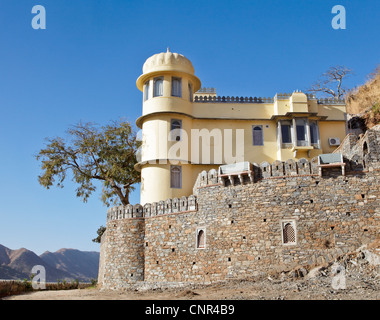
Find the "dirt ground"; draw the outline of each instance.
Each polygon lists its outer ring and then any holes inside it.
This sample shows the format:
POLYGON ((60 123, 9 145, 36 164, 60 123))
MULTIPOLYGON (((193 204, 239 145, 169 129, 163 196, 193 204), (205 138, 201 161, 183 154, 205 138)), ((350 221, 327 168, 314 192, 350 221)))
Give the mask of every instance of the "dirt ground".
POLYGON ((181 284, 180 286, 164 288, 158 286, 154 287, 143 282, 127 290, 121 291, 101 290, 93 288, 70 290, 50 291, 40 291, 3 298, 5 300, 226 300, 366 300, 380 300, 380 249, 379 240, 373 245, 339 257, 337 261, 309 269, 301 266, 292 270, 275 274, 264 274, 253 279, 245 280, 229 280, 208 285, 192 284, 181 284))
POLYGON ((141 291, 136 290, 118 291, 107 291, 95 289, 62 290, 58 291, 41 291, 4 298, 4 300, 178 300, 186 300, 190 299, 195 300, 279 300, 380 300, 380 286, 373 283, 367 283, 355 281, 347 281, 346 285, 346 289, 333 289, 329 280, 330 279, 306 280, 283 281, 266 279, 259 281, 230 281, 214 285, 172 289, 153 289, 141 291))

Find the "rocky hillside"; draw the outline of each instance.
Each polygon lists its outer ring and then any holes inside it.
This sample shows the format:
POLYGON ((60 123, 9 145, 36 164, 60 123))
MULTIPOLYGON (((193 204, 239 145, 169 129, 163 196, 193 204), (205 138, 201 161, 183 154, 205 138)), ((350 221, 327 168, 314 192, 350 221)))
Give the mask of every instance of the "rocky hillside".
POLYGON ((363 127, 364 131, 368 128, 380 123, 380 66, 369 76, 369 80, 365 84, 354 89, 349 93, 346 99, 347 112, 355 117, 355 122, 358 121, 357 127, 363 127))
POLYGON ((46 281, 51 282, 55 282, 58 280, 70 280, 89 281, 97 276, 99 260, 99 252, 88 252, 71 249, 61 249, 54 253, 46 252, 39 256, 33 252, 24 248, 12 250, 4 246, 0 245, 0 279, 22 279, 30 277, 30 272, 35 265, 44 265, 46 272, 46 281))

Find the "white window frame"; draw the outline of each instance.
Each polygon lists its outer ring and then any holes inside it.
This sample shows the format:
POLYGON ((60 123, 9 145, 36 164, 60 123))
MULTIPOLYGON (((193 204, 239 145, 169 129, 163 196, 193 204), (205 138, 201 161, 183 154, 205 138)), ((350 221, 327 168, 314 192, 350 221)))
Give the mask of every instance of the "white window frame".
POLYGON ((282 148, 287 147, 289 147, 293 145, 293 131, 292 120, 280 120, 279 123, 279 134, 281 141, 280 140, 282 148), (283 142, 282 126, 289 125, 290 129, 290 142, 283 142))
POLYGON ((280 224, 281 228, 281 237, 282 243, 284 246, 288 246, 297 245, 297 235, 296 220, 294 219, 289 219, 285 220, 281 220, 280 224), (290 223, 294 230, 294 234, 295 240, 294 242, 284 242, 284 229, 287 223, 290 223))
POLYGON ((178 77, 172 77, 171 88, 171 96, 176 97, 182 97, 182 78, 178 77), (179 82, 178 95, 177 92, 174 92, 174 80, 175 80, 179 82))
POLYGON ((145 82, 144 87, 144 101, 148 100, 149 98, 150 92, 149 94, 150 84, 150 80, 149 80, 145 82))
MULTIPOLYGON (((263 125, 252 125, 252 145, 255 146, 263 146, 264 144, 264 136, 263 125), (254 137, 255 128, 260 128, 261 134, 261 143, 259 144, 255 144, 255 135, 254 137)), ((257 131, 259 131, 258 129, 257 131)))
POLYGON ((310 144, 310 135, 309 128, 308 119, 304 118, 294 118, 294 127, 295 141, 295 145, 298 146, 309 146, 310 144), (298 126, 303 127, 304 132, 304 136, 305 140, 300 140, 298 136, 297 128, 298 126), (302 120, 303 124, 304 125, 300 124, 302 125, 299 124, 302 120))
POLYGON ((164 77, 160 76, 161 77, 157 77, 153 79, 153 97, 156 97, 163 96, 164 77), (156 82, 158 81, 162 81, 162 83, 161 92, 157 92, 156 87, 156 82))
POLYGON ((317 120, 309 120, 310 136, 310 144, 316 148, 320 148, 320 140, 319 125, 319 121, 317 120), (314 123, 316 127, 316 142, 313 143, 311 140, 311 138, 312 126, 310 126, 314 123))
POLYGON ((177 165, 171 165, 170 168, 170 188, 177 189, 182 189, 182 167, 177 165), (179 169, 179 186, 174 186, 173 181, 172 174, 174 169, 179 169))

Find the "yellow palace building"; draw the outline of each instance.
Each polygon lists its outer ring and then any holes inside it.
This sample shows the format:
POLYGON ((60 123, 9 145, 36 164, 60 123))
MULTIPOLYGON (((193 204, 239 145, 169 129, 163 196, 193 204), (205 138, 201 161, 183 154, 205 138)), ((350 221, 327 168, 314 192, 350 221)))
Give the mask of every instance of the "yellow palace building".
POLYGON ((201 80, 196 76, 192 62, 182 55, 168 51, 156 54, 147 59, 143 66, 143 73, 137 80, 137 87, 143 94, 143 113, 136 121, 137 126, 142 129, 142 145, 138 164, 134 167, 141 172, 141 204, 149 203, 176 197, 188 196, 192 194, 194 184, 199 173, 204 170, 218 169, 219 165, 245 161, 259 164, 264 161, 271 163, 277 160, 299 159, 303 158, 310 159, 320 154, 333 152, 346 135, 346 109, 344 101, 332 99, 317 100, 315 96, 303 93, 297 90, 290 94, 276 94, 273 98, 231 97, 217 96, 215 88, 201 88, 201 80))

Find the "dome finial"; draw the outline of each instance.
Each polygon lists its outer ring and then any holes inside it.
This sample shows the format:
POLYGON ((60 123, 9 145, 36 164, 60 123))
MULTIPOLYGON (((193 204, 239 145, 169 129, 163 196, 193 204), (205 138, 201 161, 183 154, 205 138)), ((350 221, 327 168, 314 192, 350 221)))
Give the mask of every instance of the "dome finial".
POLYGON ((167 49, 167 53, 171 52, 170 51, 168 46, 167 49))

